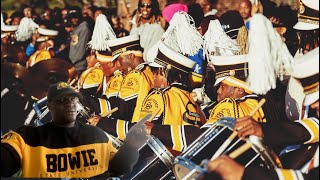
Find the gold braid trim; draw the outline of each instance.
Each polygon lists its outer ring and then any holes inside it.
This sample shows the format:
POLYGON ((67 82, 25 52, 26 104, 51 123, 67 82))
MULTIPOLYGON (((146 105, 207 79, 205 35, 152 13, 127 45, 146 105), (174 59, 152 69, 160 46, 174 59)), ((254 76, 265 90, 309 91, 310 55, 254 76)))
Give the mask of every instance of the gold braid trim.
POLYGON ((237 37, 237 42, 240 47, 240 50, 239 55, 247 54, 248 52, 248 32, 245 26, 243 26, 239 29, 237 37))

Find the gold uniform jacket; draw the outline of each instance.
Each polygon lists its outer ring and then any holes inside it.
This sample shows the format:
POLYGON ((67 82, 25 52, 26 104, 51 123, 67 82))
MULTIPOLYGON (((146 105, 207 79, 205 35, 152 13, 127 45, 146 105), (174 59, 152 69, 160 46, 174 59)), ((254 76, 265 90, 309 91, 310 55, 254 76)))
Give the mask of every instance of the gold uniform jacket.
POLYGON ((82 103, 84 106, 91 110, 91 113, 95 112, 99 110, 97 99, 101 97, 102 95, 102 88, 104 75, 102 70, 99 64, 96 64, 96 65, 85 70, 81 75, 78 81, 78 87, 79 91, 82 95, 84 97, 82 103))
MULTIPOLYGON (((222 100, 215 106, 213 108, 210 113, 210 115, 206 124, 212 124, 222 117, 229 117, 238 118, 248 116, 248 115, 258 104, 258 96, 256 95, 248 95, 239 99, 227 98, 226 98, 222 100)), ((262 108, 260 108, 252 117, 259 122, 266 122, 264 112, 262 108)))
MULTIPOLYGON (((106 113, 116 107, 119 107, 119 97, 118 97, 123 79, 123 76, 120 71, 116 71, 112 77, 111 76, 109 80, 108 81, 106 77, 104 77, 103 82, 103 88, 102 95, 100 98, 96 99, 97 101, 97 107, 98 107, 95 112, 98 114, 102 115, 106 113)), ((118 112, 116 112, 112 114, 114 117, 119 117, 118 112)))
MULTIPOLYGON (((109 99, 106 101, 100 100, 100 104, 103 105, 101 109, 102 115, 105 108, 107 112, 113 108, 117 107, 120 109, 115 113, 113 113, 111 117, 105 117, 100 119, 96 126, 100 127, 102 129, 108 133, 114 136, 119 138, 120 140, 124 140, 125 136, 129 129, 133 124, 130 122, 138 122, 140 116, 142 104, 149 91, 153 85, 153 75, 150 67, 144 64, 141 64, 135 68, 137 69, 131 70, 125 77, 121 76, 123 79, 119 87, 119 93, 108 93, 109 99), (116 95, 118 96, 111 96, 114 97, 113 101, 109 100, 111 95, 116 95)), ((120 75, 119 77, 115 77, 115 80, 112 82, 117 82, 116 85, 119 85, 120 75)), ((114 83, 111 82, 111 87, 114 83)))
POLYGON ((96 64, 96 65, 85 70, 81 75, 78 82, 78 87, 81 93, 86 96, 101 97, 102 93, 102 88, 104 76, 102 69, 99 64, 96 64))
POLYGON ((37 127, 25 126, 18 128, 16 132, 10 132, 1 137, 1 162, 6 165, 3 167, 1 176, 10 176, 21 168, 21 177, 28 178, 60 178, 64 177, 73 178, 79 177, 86 178, 93 177, 106 174, 109 168, 109 162, 114 156, 117 150, 113 147, 111 142, 103 131, 95 127, 78 122, 71 128, 66 128, 55 126, 51 121, 42 126, 37 127))
POLYGON ((200 107, 193 99, 185 86, 179 83, 172 83, 168 88, 162 89, 154 89, 150 91, 148 95, 143 102, 141 109, 141 114, 139 119, 141 119, 148 114, 156 112, 157 109, 161 109, 152 121, 154 124, 171 125, 194 125, 199 127, 205 123, 205 117, 201 111, 200 107))
POLYGON ((33 54, 32 54, 27 62, 27 67, 31 67, 37 63, 43 60, 51 59, 51 55, 49 51, 47 50, 38 50, 33 54))
MULTIPOLYGON (((157 132, 155 134, 161 141, 169 143, 164 143, 164 145, 176 151, 181 152, 186 145, 186 141, 182 138, 184 135, 183 129, 180 127, 187 126, 195 126, 199 127, 205 123, 205 117, 201 111, 199 106, 193 99, 185 86, 179 83, 173 83, 168 88, 162 89, 152 89, 144 100, 141 107, 140 112, 141 112, 139 120, 151 113, 155 113, 157 109, 161 109, 152 121, 155 124, 160 125, 161 128, 164 125, 170 125, 171 127, 168 133, 166 131, 162 132, 165 135, 172 134, 171 141, 166 141, 170 136, 165 137, 157 136, 157 132)), ((118 137, 124 138, 126 134, 132 125, 133 124, 124 124, 122 127, 118 121, 117 129, 117 133, 118 137)), ((155 126, 156 129, 159 126, 155 126)), ((157 130, 153 130, 154 132, 157 130)))
POLYGON ((119 106, 119 111, 120 115, 119 119, 128 121, 135 122, 139 121, 142 103, 145 98, 148 94, 149 90, 153 87, 154 80, 153 78, 153 74, 149 66, 148 66, 144 64, 140 64, 133 70, 132 70, 124 77, 119 94, 120 101, 119 106))

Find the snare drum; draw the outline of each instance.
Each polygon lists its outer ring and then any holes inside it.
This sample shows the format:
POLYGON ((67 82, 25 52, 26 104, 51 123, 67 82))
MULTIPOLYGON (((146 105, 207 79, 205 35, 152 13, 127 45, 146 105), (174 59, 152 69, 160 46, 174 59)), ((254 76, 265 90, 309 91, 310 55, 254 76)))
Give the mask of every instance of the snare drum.
POLYGON ((128 179, 140 179, 144 180, 155 179, 159 180, 160 179, 171 179, 171 175, 172 173, 171 169, 174 161, 174 157, 161 142, 160 140, 156 138, 151 136, 150 138, 145 145, 142 146, 139 150, 139 157, 138 161, 133 168, 133 169, 130 173, 123 175, 123 179, 127 180, 128 179))
MULTIPOLYGON (((224 142, 233 132, 226 126, 220 126, 214 125, 207 130, 197 139, 180 155, 183 158, 176 158, 173 168, 174 173, 177 179, 184 177, 196 168, 191 166, 186 166, 185 159, 191 160, 188 163, 192 162, 197 165, 201 163, 205 159, 210 159, 224 142)), ((252 145, 250 149, 245 152, 235 159, 239 163, 246 167, 253 165, 257 165, 261 167, 274 168, 279 166, 274 159, 274 157, 270 155, 270 151, 264 146, 260 138, 255 136, 251 136, 247 139, 252 145)), ((235 150, 246 143, 246 142, 236 137, 230 144, 223 153, 228 155, 235 150)))

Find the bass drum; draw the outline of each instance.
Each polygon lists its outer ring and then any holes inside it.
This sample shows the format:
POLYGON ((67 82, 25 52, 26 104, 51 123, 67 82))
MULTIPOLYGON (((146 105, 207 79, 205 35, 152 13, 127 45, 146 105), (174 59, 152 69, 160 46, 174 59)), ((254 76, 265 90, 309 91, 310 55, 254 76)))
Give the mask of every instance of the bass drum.
POLYGON ((158 179, 156 180, 163 179, 171 179, 172 172, 171 171, 172 166, 174 161, 174 157, 161 142, 160 140, 156 138, 151 136, 147 143, 139 149, 139 157, 138 161, 133 168, 133 169, 130 173, 123 175, 122 179, 127 180, 136 179, 147 180, 158 179))
MULTIPOLYGON (((199 165, 202 161, 206 159, 210 159, 219 148, 228 138, 233 132, 227 127, 215 125, 211 127, 190 145, 187 150, 182 153, 178 159, 177 157, 173 166, 173 171, 177 179, 181 179, 187 175, 193 170, 196 174, 201 174, 195 166, 188 166, 193 164, 184 160, 187 159, 191 161, 195 165, 199 165)), ((234 160, 246 167, 254 165, 255 166, 265 167, 269 169, 273 169, 281 166, 280 162, 276 160, 279 159, 273 155, 268 148, 264 146, 260 138, 254 136, 250 136, 247 141, 251 142, 251 148, 243 153, 234 160)), ((224 151, 223 153, 228 155, 235 150, 246 143, 246 142, 236 137, 224 151)))

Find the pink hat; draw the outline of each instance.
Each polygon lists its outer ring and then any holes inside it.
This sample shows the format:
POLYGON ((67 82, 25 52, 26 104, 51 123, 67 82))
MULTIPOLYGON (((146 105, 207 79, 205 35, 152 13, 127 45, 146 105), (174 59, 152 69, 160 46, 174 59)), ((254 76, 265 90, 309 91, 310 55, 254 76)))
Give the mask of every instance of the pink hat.
POLYGON ((162 14, 165 19, 169 24, 174 14, 179 11, 183 11, 187 13, 188 13, 188 6, 184 4, 176 3, 178 4, 171 4, 167 6, 163 9, 162 14))

